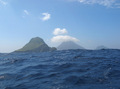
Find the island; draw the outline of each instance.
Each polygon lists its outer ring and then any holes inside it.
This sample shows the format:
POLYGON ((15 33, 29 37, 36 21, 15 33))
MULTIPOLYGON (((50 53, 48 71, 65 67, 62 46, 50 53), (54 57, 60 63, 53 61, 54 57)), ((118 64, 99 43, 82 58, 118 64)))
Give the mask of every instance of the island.
POLYGON ((45 52, 58 50, 54 47, 50 47, 45 43, 43 39, 39 37, 34 37, 36 38, 33 38, 22 48, 15 51, 16 52, 45 52))
POLYGON ((103 45, 96 47, 96 50, 102 50, 109 49, 109 48, 103 45))
POLYGON ((72 41, 68 41, 61 43, 57 48, 58 50, 62 50, 75 49, 85 49, 85 48, 79 45, 72 41))

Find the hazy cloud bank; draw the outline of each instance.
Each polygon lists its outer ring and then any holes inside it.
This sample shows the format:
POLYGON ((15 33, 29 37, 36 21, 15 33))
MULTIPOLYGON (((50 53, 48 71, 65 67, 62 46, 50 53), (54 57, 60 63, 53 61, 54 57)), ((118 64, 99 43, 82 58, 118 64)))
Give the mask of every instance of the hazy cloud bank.
POLYGON ((80 3, 87 4, 95 4, 102 5, 108 7, 120 8, 120 0, 67 0, 70 1, 76 1, 80 3))

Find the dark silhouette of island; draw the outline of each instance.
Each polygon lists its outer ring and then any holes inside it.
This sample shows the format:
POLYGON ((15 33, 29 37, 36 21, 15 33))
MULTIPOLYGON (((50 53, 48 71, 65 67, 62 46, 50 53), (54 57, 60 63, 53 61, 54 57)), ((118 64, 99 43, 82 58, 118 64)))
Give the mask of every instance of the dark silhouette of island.
POLYGON ((62 50, 75 49, 85 49, 85 48, 77 44, 72 41, 66 41, 68 42, 64 42, 60 44, 57 48, 58 50, 62 50))
POLYGON ((96 50, 99 50, 108 49, 110 49, 102 45, 97 47, 96 46, 96 50))
POLYGON ((16 52, 42 52, 53 51, 58 50, 54 47, 52 47, 52 48, 47 45, 43 40, 43 39, 39 37, 34 37, 36 38, 32 38, 29 42, 30 43, 27 43, 24 47, 20 49, 15 51, 16 52))

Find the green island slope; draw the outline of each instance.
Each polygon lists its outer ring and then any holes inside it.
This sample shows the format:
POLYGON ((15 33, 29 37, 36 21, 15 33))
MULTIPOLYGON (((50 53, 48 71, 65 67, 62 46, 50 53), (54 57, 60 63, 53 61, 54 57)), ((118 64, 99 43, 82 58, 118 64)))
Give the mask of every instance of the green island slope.
POLYGON ((30 43, 27 43, 24 47, 20 49, 15 51, 16 52, 44 52, 51 51, 55 51, 56 49, 57 48, 53 47, 52 48, 47 45, 43 40, 43 39, 39 37, 34 37, 36 38, 32 38, 29 42, 30 43))

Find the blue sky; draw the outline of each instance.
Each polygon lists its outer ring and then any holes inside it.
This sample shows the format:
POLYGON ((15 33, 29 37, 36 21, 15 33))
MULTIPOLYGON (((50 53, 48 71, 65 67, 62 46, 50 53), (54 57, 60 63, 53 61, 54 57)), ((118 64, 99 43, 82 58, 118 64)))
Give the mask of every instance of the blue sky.
POLYGON ((31 38, 39 36, 39 37, 43 38, 48 45, 53 46, 57 46, 63 41, 70 41, 68 40, 74 41, 84 47, 88 49, 94 49, 98 46, 100 45, 104 45, 110 48, 116 48, 120 49, 120 19, 120 1, 118 0, 0 0, 0 52, 11 52, 24 46, 31 38))

